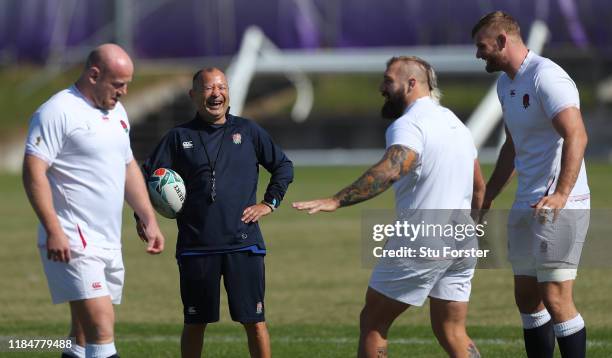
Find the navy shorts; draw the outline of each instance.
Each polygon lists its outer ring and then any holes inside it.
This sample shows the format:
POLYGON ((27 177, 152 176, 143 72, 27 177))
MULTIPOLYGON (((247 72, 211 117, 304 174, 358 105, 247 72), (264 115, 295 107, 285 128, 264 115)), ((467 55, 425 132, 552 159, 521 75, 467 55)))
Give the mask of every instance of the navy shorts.
POLYGON ((249 251, 179 257, 178 261, 180 277, 180 287, 183 306, 185 324, 199 324, 219 321, 220 292, 220 281, 222 276, 227 293, 230 313, 232 320, 243 323, 252 323, 265 321, 264 310, 265 272, 264 255, 253 253, 249 251))

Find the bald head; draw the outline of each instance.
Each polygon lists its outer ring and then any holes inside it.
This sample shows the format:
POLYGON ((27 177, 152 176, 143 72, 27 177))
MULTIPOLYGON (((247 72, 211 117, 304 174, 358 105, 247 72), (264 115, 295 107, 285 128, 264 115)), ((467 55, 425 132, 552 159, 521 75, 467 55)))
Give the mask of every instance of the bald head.
POLYGON ((119 98, 127 93, 127 87, 133 76, 134 66, 130 56, 118 45, 109 43, 101 45, 96 48, 88 55, 84 69, 79 79, 76 84, 80 92, 96 107, 103 110, 110 110, 114 108, 119 101, 119 98))
POLYGON ((220 124, 225 123, 227 113, 229 106, 229 88, 224 72, 215 67, 205 67, 194 74, 193 78, 192 89, 188 92, 201 118, 208 123, 220 124))
POLYGON ((99 46, 90 53, 85 64, 85 72, 92 67, 98 67, 102 73, 107 70, 116 71, 116 70, 133 72, 133 64, 130 57, 119 45, 108 43, 99 46))
POLYGON ((195 73, 192 79, 192 89, 196 90, 200 90, 205 82, 207 82, 210 77, 219 77, 223 79, 227 83, 224 72, 216 67, 206 67, 201 69, 195 73))

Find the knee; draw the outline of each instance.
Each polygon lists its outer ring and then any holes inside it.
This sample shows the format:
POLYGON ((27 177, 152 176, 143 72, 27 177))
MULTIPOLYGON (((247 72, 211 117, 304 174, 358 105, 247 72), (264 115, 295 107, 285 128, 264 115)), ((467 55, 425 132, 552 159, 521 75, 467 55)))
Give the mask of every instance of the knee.
POLYGON ((206 327, 206 324, 185 324, 182 331, 188 334, 199 334, 203 333, 206 327))
POLYGON ((439 341, 450 343, 463 339, 467 336, 467 333, 464 325, 462 324, 449 323, 443 324, 436 324, 432 322, 432 329, 435 335, 439 341))
POLYGON ((515 301, 516 305, 521 313, 532 313, 540 310, 542 305, 542 299, 538 291, 529 291, 523 290, 521 291, 515 291, 515 301))
POLYGON ((242 323, 247 333, 251 333, 260 336, 258 335, 266 334, 267 332, 267 326, 265 322, 257 322, 253 323, 242 323))
POLYGON ((83 332, 87 342, 94 343, 105 343, 113 341, 114 333, 114 316, 110 315, 102 315, 95 317, 90 321, 82 325, 83 332))
POLYGON ((561 312, 565 306, 569 303, 565 298, 560 295, 547 293, 543 297, 544 305, 546 306, 547 310, 553 314, 561 312))
POLYGON ((375 315, 373 315, 367 305, 361 310, 359 318, 360 326, 363 327, 367 327, 372 325, 375 321, 375 315))
POLYGON ((389 328, 392 323, 392 319, 390 322, 383 314, 377 314, 370 309, 366 305, 362 310, 360 314, 360 326, 362 333, 366 333, 369 331, 375 331, 379 332, 383 336, 387 334, 389 328))
POLYGON ((85 333, 86 341, 92 343, 104 343, 113 341, 114 333, 112 321, 111 323, 107 322, 101 322, 96 324, 88 330, 86 328, 85 333))

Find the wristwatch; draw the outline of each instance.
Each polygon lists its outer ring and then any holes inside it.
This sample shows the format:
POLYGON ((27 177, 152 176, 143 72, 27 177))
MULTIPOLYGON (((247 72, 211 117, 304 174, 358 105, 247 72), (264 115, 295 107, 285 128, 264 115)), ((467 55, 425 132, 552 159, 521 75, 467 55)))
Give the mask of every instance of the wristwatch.
POLYGON ((269 203, 264 200, 262 200, 261 203, 269 207, 272 211, 272 212, 276 210, 276 207, 271 203, 269 203))

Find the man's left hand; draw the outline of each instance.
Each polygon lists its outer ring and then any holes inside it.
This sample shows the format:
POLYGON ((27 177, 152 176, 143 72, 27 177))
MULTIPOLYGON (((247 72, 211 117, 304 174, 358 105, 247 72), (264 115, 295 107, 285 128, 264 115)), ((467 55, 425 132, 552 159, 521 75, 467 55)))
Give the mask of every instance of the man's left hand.
POLYGON ((258 203, 245 209, 242 216, 241 221, 245 223, 257 222, 260 218, 269 214, 272 212, 272 209, 268 206, 262 203, 258 203))
POLYGON ((557 218, 560 210, 564 208, 567 202, 568 196, 558 193, 554 193, 548 196, 545 196, 538 201, 534 206, 534 216, 540 218, 546 219, 547 215, 550 215, 551 211, 553 214, 553 223, 557 218))

